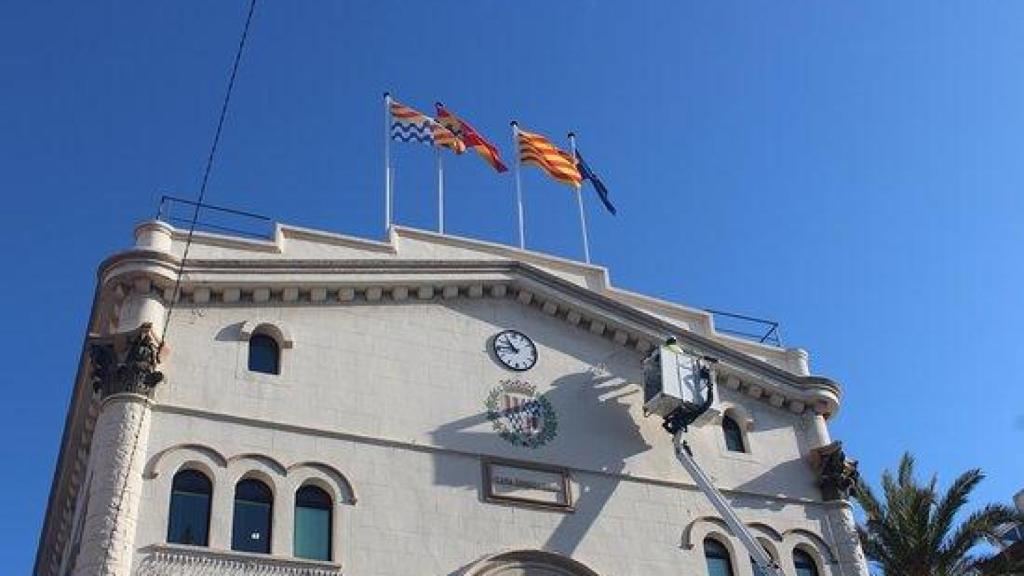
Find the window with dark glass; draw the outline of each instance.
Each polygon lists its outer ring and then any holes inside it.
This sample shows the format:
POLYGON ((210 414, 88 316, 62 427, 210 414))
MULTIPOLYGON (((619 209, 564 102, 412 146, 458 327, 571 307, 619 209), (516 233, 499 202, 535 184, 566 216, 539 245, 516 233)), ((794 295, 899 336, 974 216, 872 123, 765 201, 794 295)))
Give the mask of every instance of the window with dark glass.
POLYGON ((232 537, 232 549, 245 552, 270 553, 272 511, 273 499, 272 492, 264 483, 254 479, 244 479, 237 484, 235 490, 232 537))
POLYGON ((330 496, 323 490, 315 486, 307 485, 299 489, 296 495, 294 526, 294 556, 301 558, 329 561, 331 557, 332 537, 332 501, 330 496))
MULTIPOLYGON (((752 555, 750 559, 754 576, 769 576, 769 573, 761 569, 757 564, 752 555)), ((776 559, 772 555, 762 543, 762 548, 765 552, 772 560, 772 561, 777 563, 776 559)))
POLYGON ((817 565, 808 553, 800 549, 796 549, 793 554, 793 558, 797 576, 818 576, 817 565))
POLYGON ((278 343, 275 339, 265 334, 255 334, 250 337, 249 344, 248 367, 249 371, 271 374, 279 374, 280 354, 278 343))
POLYGON ((734 576, 728 551, 723 544, 712 538, 708 538, 704 542, 705 557, 707 565, 709 576, 734 576))
POLYGON ((725 438, 727 450, 736 452, 746 452, 746 449, 742 431, 738 423, 731 416, 725 415, 722 421, 722 427, 725 438))
POLYGON ((207 546, 211 503, 212 485, 207 476, 199 471, 188 469, 179 472, 173 477, 170 504, 167 538, 167 542, 199 546, 207 546))

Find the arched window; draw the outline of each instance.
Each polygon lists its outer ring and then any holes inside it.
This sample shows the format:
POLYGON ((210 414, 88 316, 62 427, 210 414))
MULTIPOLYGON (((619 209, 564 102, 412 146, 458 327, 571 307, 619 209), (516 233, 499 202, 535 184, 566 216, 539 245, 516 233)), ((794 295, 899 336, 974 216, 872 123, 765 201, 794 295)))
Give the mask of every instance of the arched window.
MULTIPOLYGON (((753 557, 751 555, 751 565, 754 576, 769 576, 769 573, 762 570, 757 564, 753 557)), ((773 562, 777 563, 777 560, 763 543, 761 543, 762 548, 766 554, 770 557, 773 562)))
POLYGON ((173 477, 168 524, 167 542, 207 547, 211 504, 212 484, 206 475, 196 470, 186 469, 179 472, 173 477))
POLYGON ((248 367, 249 371, 271 374, 279 374, 280 362, 280 352, 278 343, 274 338, 265 334, 253 334, 249 340, 248 367))
POLYGON ((306 485, 297 490, 295 504, 294 533, 294 557, 328 561, 331 560, 332 536, 332 498, 323 490, 313 485, 306 485))
POLYGON ((793 560, 797 576, 818 576, 818 572, 817 565, 812 557, 806 551, 799 549, 795 549, 793 553, 793 560))
POLYGON ((738 423, 730 415, 724 415, 722 421, 722 427, 725 438, 727 450, 735 452, 746 452, 746 448, 744 442, 743 433, 738 423))
POLYGON ((271 490, 263 482, 253 479, 243 479, 236 485, 235 492, 232 537, 232 550, 260 553, 270 553, 271 531, 273 496, 271 490))
POLYGON ((729 553, 725 546, 718 541, 712 538, 707 538, 704 542, 705 557, 709 576, 733 576, 733 572, 729 553))

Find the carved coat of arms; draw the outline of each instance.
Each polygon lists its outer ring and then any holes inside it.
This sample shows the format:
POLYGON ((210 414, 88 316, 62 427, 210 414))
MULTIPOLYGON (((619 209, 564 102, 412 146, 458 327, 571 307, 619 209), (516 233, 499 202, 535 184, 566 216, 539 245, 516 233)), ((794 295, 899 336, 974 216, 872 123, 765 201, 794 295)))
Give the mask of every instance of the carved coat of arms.
POLYGON ((535 386, 520 380, 504 380, 491 391, 486 400, 487 416, 495 430, 501 438, 515 445, 533 449, 541 447, 556 437, 558 424, 556 413, 550 401, 542 395, 537 394, 535 386))

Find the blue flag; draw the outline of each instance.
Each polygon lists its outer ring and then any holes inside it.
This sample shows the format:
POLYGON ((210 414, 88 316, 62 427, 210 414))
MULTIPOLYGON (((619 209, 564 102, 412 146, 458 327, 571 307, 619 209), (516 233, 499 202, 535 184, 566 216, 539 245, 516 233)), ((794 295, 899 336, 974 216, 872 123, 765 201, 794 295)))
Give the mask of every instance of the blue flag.
POLYGON ((583 179, 591 182, 601 201, 609 212, 615 216, 616 210, 609 200, 608 190, 600 179, 589 166, 577 150, 576 155, 578 162, 577 166, 583 179))

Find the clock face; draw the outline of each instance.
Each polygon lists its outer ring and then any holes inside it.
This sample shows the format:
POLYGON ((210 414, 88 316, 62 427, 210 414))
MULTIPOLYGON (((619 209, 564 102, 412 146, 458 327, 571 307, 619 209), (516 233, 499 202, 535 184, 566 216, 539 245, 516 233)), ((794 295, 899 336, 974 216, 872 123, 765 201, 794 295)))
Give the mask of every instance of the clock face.
POLYGON ((526 371, 534 366, 538 356, 536 346, 526 335, 514 330, 506 330, 495 336, 493 342, 493 349, 496 356, 503 365, 515 371, 526 371))

